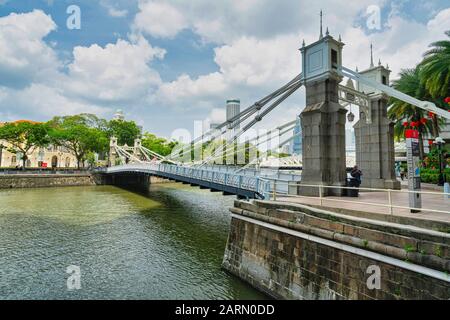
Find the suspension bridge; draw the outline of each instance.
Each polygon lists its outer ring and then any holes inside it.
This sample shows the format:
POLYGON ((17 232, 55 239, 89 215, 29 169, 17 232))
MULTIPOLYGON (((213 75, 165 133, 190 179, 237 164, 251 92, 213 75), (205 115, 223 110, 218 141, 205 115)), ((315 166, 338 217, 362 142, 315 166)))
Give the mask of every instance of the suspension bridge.
MULTIPOLYGON (((360 119, 355 125, 356 145, 356 162, 363 171, 366 187, 389 189, 399 189, 400 185, 394 174, 394 150, 393 125, 387 117, 388 99, 392 97, 442 117, 450 119, 449 113, 428 101, 422 101, 396 90, 388 85, 390 72, 389 67, 379 64, 374 66, 372 50, 370 67, 360 73, 342 65, 342 51, 344 44, 340 37, 336 40, 327 31, 324 36, 321 31, 319 40, 307 46, 304 41, 300 50, 302 54, 302 72, 284 85, 256 102, 235 116, 173 151, 170 156, 163 156, 142 146, 140 140, 136 140, 134 146, 119 146, 115 138, 110 139, 110 164, 105 173, 114 176, 126 176, 128 180, 142 176, 154 176, 181 182, 243 198, 268 199, 273 192, 290 192, 307 195, 317 195, 317 191, 307 186, 316 185, 327 186, 325 195, 341 195, 341 189, 328 186, 342 187, 346 185, 345 140, 346 107, 352 105, 359 107, 360 119), (306 89, 306 106, 300 114, 302 129, 300 133, 291 135, 297 119, 259 134, 242 142, 241 138, 302 87, 306 89), (280 167, 285 163, 295 164, 302 168, 301 175, 274 169, 260 168, 263 157, 259 153, 259 148, 264 145, 267 151, 276 150, 300 135, 303 140, 302 160, 290 158, 281 161, 280 167), (244 162, 241 166, 215 164, 225 159, 235 159, 236 155, 243 155, 244 162), (291 190, 285 190, 291 181, 297 186, 291 190), (267 148, 267 143, 273 140, 275 135, 276 143, 267 148), (206 144, 211 147, 207 152, 203 151, 206 144), (346 77, 346 85, 341 84, 346 77), (247 153, 254 155, 246 157, 247 153)), ((354 115, 348 114, 349 120, 354 115)))

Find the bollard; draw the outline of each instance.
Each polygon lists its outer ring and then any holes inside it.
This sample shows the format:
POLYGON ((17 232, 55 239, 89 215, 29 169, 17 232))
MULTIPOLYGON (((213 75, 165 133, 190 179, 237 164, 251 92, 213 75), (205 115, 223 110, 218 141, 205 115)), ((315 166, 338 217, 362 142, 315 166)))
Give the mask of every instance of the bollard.
POLYGON ((444 185, 444 193, 448 194, 446 195, 449 200, 450 198, 450 184, 449 182, 445 182, 444 185))
POLYGON ((276 180, 274 180, 273 183, 273 201, 276 201, 276 193, 277 195, 276 186, 276 180))

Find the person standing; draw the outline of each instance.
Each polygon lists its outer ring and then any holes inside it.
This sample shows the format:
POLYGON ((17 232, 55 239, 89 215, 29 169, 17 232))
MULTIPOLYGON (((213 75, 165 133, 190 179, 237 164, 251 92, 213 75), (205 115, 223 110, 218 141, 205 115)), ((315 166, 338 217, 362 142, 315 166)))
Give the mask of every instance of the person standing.
POLYGON ((357 182, 357 186, 358 188, 361 184, 361 176, 363 175, 361 169, 360 171, 357 165, 355 165, 351 171, 350 174, 356 181, 357 182))

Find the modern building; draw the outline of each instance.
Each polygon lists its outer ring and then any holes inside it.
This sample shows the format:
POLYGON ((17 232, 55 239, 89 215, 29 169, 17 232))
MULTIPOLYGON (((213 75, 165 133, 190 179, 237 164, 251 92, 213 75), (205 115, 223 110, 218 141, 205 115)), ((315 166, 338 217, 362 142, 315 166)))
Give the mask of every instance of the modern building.
MULTIPOLYGON (((226 117, 227 121, 231 119, 240 113, 240 100, 236 99, 232 99, 234 100, 227 100, 226 103, 226 117)), ((239 127, 238 121, 234 121, 231 125, 230 123, 230 128, 234 126, 234 130, 238 129, 239 127)))
POLYGON ((294 128, 293 135, 295 135, 291 143, 291 150, 290 150, 292 155, 301 155, 302 153, 302 135, 301 120, 298 116, 297 121, 297 122, 294 128))
MULTIPOLYGON (((26 167, 35 168, 51 167, 54 168, 72 168, 77 167, 77 161, 75 156, 68 150, 60 146, 49 145, 48 147, 34 148, 27 156, 28 158, 25 165, 26 167)), ((7 141, 0 140, 0 167, 13 168, 22 166, 22 154, 18 152, 16 153, 12 152, 12 147, 7 141)), ((37 123, 28 120, 19 120, 12 123, 26 122, 37 123)), ((4 125, 6 123, 0 123, 0 126, 4 125)))
POLYGON ((210 128, 211 130, 216 129, 217 129, 220 124, 216 123, 210 123, 210 128))

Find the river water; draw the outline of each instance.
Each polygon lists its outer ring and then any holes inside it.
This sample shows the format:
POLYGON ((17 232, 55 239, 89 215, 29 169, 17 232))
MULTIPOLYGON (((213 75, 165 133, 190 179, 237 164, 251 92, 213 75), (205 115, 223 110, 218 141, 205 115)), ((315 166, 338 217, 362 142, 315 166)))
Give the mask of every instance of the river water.
POLYGON ((0 299, 260 299, 265 297, 248 285, 220 268, 228 233, 230 218, 228 210, 234 198, 184 185, 168 183, 152 185, 149 194, 139 194, 111 186, 0 190, 0 299), (67 266, 79 266, 81 288, 68 290, 67 280, 71 275, 66 272, 67 266))

